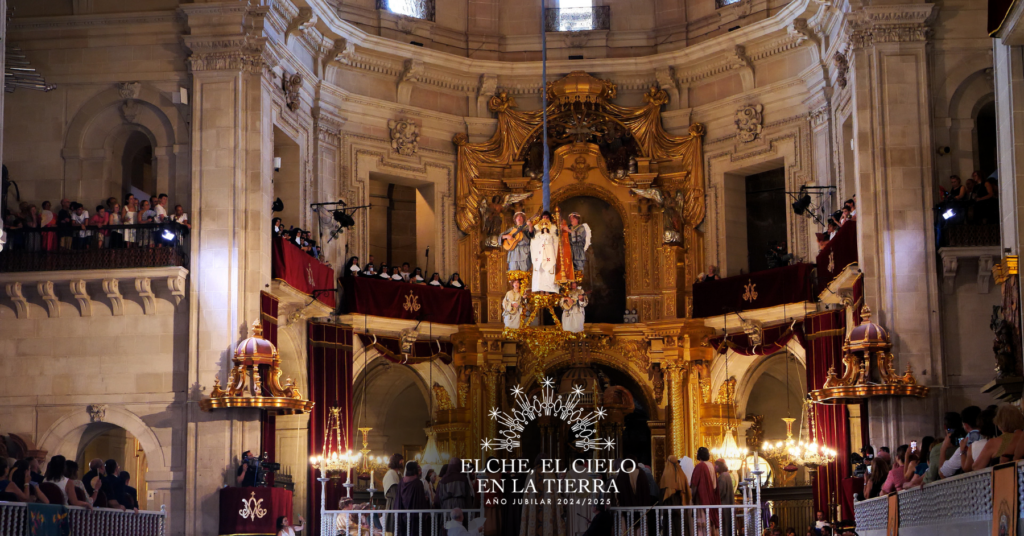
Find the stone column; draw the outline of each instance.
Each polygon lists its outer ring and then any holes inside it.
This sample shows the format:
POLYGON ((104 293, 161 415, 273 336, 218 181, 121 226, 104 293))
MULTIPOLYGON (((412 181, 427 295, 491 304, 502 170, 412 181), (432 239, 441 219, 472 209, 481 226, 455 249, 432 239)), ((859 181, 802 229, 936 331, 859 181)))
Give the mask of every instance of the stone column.
MULTIPOLYGON (((893 351, 899 361, 895 368, 900 370, 910 363, 920 383, 941 388, 944 373, 940 346, 938 293, 932 208, 934 202, 928 68, 928 26, 934 15, 934 4, 867 6, 850 14, 852 54, 851 69, 853 88, 856 187, 858 204, 858 244, 866 302, 878 313, 877 320, 893 333, 893 351)), ((896 445, 934 430, 935 399, 926 400, 892 399, 871 404, 871 443, 896 445)))
POLYGON ((189 402, 186 413, 185 452, 180 456, 185 472, 185 508, 175 514, 185 518, 184 535, 215 534, 219 515, 217 492, 225 484, 231 483, 242 450, 257 450, 261 433, 258 410, 231 410, 206 413, 199 410, 196 402, 206 395, 216 373, 225 378, 227 360, 239 339, 248 336, 248 327, 259 315, 259 291, 270 279, 271 158, 273 141, 269 97, 272 86, 263 66, 263 20, 268 8, 236 3, 183 5, 189 32, 184 38, 192 80, 192 228, 189 368, 188 372, 189 402))
MULTIPOLYGON (((340 133, 344 120, 339 116, 331 113, 318 104, 313 109, 314 124, 316 135, 314 139, 313 174, 313 189, 311 198, 319 202, 342 200, 355 206, 354 200, 338 189, 338 163, 340 159, 340 133)), ((325 236, 321 245, 324 249, 325 258, 334 266, 345 266, 349 256, 356 253, 346 254, 346 246, 352 229, 348 229, 339 234, 332 240, 325 236)), ((360 257, 361 264, 365 265, 369 258, 360 257)))
POLYGON ((993 55, 995 82, 995 100, 997 124, 997 145, 999 178, 998 183, 999 190, 1001 247, 1006 255, 1019 255, 1022 248, 1020 228, 1024 225, 1024 212, 1017 209, 1024 205, 1024 190, 1017 188, 1024 180, 1024 92, 1024 60, 1022 56, 1022 38, 1015 36, 993 40, 993 55))

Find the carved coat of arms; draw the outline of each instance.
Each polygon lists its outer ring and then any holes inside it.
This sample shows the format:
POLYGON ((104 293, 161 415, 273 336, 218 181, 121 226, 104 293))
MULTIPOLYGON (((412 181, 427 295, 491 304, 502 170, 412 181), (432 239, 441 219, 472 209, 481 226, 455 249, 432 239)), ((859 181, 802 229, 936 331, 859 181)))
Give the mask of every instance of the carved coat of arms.
POLYGON ((755 105, 746 105, 737 110, 735 122, 738 130, 738 138, 741 142, 748 143, 757 139, 762 130, 762 115, 763 107, 760 103, 755 105))
POLYGON ((402 156, 413 156, 418 150, 418 140, 420 136, 418 130, 418 126, 414 123, 408 120, 389 120, 388 125, 390 132, 392 148, 402 156))

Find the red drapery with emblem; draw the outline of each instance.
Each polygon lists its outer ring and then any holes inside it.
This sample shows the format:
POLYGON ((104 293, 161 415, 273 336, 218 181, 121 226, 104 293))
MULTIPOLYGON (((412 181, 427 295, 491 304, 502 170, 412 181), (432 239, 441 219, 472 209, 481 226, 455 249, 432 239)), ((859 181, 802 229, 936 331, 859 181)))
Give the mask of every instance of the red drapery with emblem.
POLYGON ((857 235, 856 221, 848 221, 837 231, 835 235, 818 254, 816 260, 818 284, 817 292, 820 294, 830 282, 848 266, 858 262, 857 235))
MULTIPOLYGON (((324 443, 325 428, 331 407, 341 407, 341 427, 343 450, 354 447, 354 428, 352 420, 353 406, 353 332, 350 326, 310 321, 307 326, 308 372, 310 399, 315 402, 309 421, 309 456, 321 456, 324 443)), ((309 494, 312 511, 311 519, 319 519, 321 487, 316 479, 321 476, 320 471, 309 468, 309 494)), ((344 478, 331 480, 326 487, 326 505, 328 510, 337 509, 338 500, 345 495, 344 478)), ((319 525, 313 524, 308 528, 314 536, 319 536, 319 525)))
POLYGON ((467 289, 447 288, 421 284, 413 284, 368 277, 346 278, 344 283, 346 299, 350 312, 355 313, 449 324, 473 323, 473 312, 471 294, 467 289))
MULTIPOLYGON (((847 408, 843 405, 813 404, 809 416, 818 442, 837 451, 837 458, 835 462, 821 467, 814 482, 814 509, 828 511, 830 506, 840 502, 842 480, 850 476, 850 467, 848 461, 850 451, 847 408)), ((805 332, 801 341, 806 350, 806 369, 808 391, 822 388, 830 370, 833 366, 839 375, 842 371, 842 347, 845 336, 845 308, 806 316, 804 323, 805 332)), ((844 512, 842 517, 852 519, 852 512, 844 512)))
POLYGON ((753 309, 758 309, 790 303, 809 301, 814 299, 811 277, 814 265, 803 263, 728 278, 693 284, 693 318, 699 318, 753 309))
POLYGON ((286 283, 304 294, 312 297, 315 293, 318 300, 331 307, 335 307, 336 299, 334 270, 303 251, 293 243, 286 241, 279 237, 274 237, 272 245, 272 278, 286 283))
MULTIPOLYGON (((263 331, 263 337, 277 348, 278 342, 278 326, 277 322, 279 302, 278 298, 264 291, 261 291, 260 302, 260 320, 263 331)), ((276 422, 275 415, 269 411, 262 411, 261 416, 261 452, 268 454, 269 461, 277 462, 276 455, 276 422)), ((263 378, 268 378, 270 366, 264 365, 260 367, 260 373, 263 378)), ((267 485, 273 487, 275 473, 271 472, 266 474, 267 485)))

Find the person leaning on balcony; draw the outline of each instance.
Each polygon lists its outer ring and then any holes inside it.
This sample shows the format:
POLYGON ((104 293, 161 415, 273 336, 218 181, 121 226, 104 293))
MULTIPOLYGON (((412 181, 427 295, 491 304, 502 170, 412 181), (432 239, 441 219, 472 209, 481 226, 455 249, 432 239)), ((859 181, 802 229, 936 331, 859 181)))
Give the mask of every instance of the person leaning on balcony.
POLYGON ((960 440, 967 433, 963 430, 962 421, 960 414, 955 412, 947 412, 944 417, 944 427, 946 434, 944 441, 933 446, 929 458, 929 467, 923 479, 923 483, 926 484, 939 480, 940 477, 939 472, 941 466, 953 453, 960 440))
POLYGON ((977 427, 975 431, 977 432, 976 437, 973 441, 969 441, 970 436, 961 441, 960 449, 961 449, 962 470, 964 473, 983 468, 976 465, 975 461, 984 449, 985 445, 993 438, 997 436, 998 432, 994 423, 996 411, 991 409, 987 409, 980 412, 976 420, 977 427))
POLYGON ((32 483, 30 470, 24 467, 16 467, 12 473, 10 478, 4 491, 13 494, 18 502, 35 502, 45 504, 49 504, 49 502, 44 494, 39 490, 38 486, 32 483))
POLYGON ((877 456, 873 459, 869 477, 865 479, 865 484, 863 492, 865 499, 875 498, 881 495, 883 486, 890 471, 890 465, 885 457, 877 456))
POLYGON ((1002 404, 998 409, 993 422, 1002 434, 988 441, 973 463, 973 468, 980 469, 998 464, 1002 461, 1009 461, 1013 459, 1019 443, 1021 435, 1017 433, 1024 429, 1024 415, 1019 408, 1008 404, 1002 404))
POLYGON ((886 494, 900 490, 905 482, 904 478, 906 457, 910 446, 905 444, 898 447, 896 453, 893 465, 882 487, 882 493, 886 494))
POLYGON ((174 206, 174 211, 169 217, 170 221, 177 223, 183 226, 188 229, 192 228, 191 227, 188 217, 187 213, 184 212, 182 205, 179 204, 174 206))
POLYGON ((72 228, 73 224, 72 219, 71 203, 67 198, 60 200, 61 208, 58 213, 56 225, 58 229, 59 245, 62 250, 71 250, 73 243, 73 233, 72 228))
POLYGON ((95 489, 91 495, 85 490, 84 484, 78 477, 79 466, 74 460, 65 460, 64 476, 69 480, 72 488, 68 495, 68 501, 73 506, 81 506, 91 510, 100 489, 95 489), (76 490, 81 490, 87 499, 86 501, 79 501, 79 496, 76 490))
POLYGON ((974 217, 974 223, 989 224, 998 222, 998 199, 997 183, 995 178, 990 176, 981 183, 984 191, 977 187, 976 188, 981 195, 976 196, 973 213, 974 217))

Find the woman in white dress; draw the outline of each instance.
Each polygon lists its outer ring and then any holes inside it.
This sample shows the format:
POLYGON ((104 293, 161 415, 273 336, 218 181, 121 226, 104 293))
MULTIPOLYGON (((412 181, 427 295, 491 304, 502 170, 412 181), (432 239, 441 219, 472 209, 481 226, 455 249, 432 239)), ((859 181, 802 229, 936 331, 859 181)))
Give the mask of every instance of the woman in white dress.
POLYGON ((507 292, 502 302, 502 317, 506 328, 519 329, 521 324, 523 295, 520 291, 521 282, 517 279, 512 281, 512 289, 507 292))
POLYGON ((588 303, 587 297, 583 290, 577 288, 576 282, 571 282, 570 287, 565 296, 562 297, 561 304, 563 310, 561 319, 563 330, 577 333, 583 331, 585 320, 585 308, 588 303))
MULTIPOLYGON (((129 193, 126 196, 124 205, 122 209, 121 220, 122 225, 134 225, 137 223, 136 218, 138 210, 138 202, 134 195, 129 193)), ((127 246, 133 246, 136 239, 136 231, 132 229, 128 229, 123 232, 123 238, 127 246)))
POLYGON ((543 211, 540 222, 534 227, 535 234, 530 244, 533 270, 532 287, 532 292, 540 292, 559 293, 559 288, 555 281, 558 246, 558 230, 549 212, 543 211))

